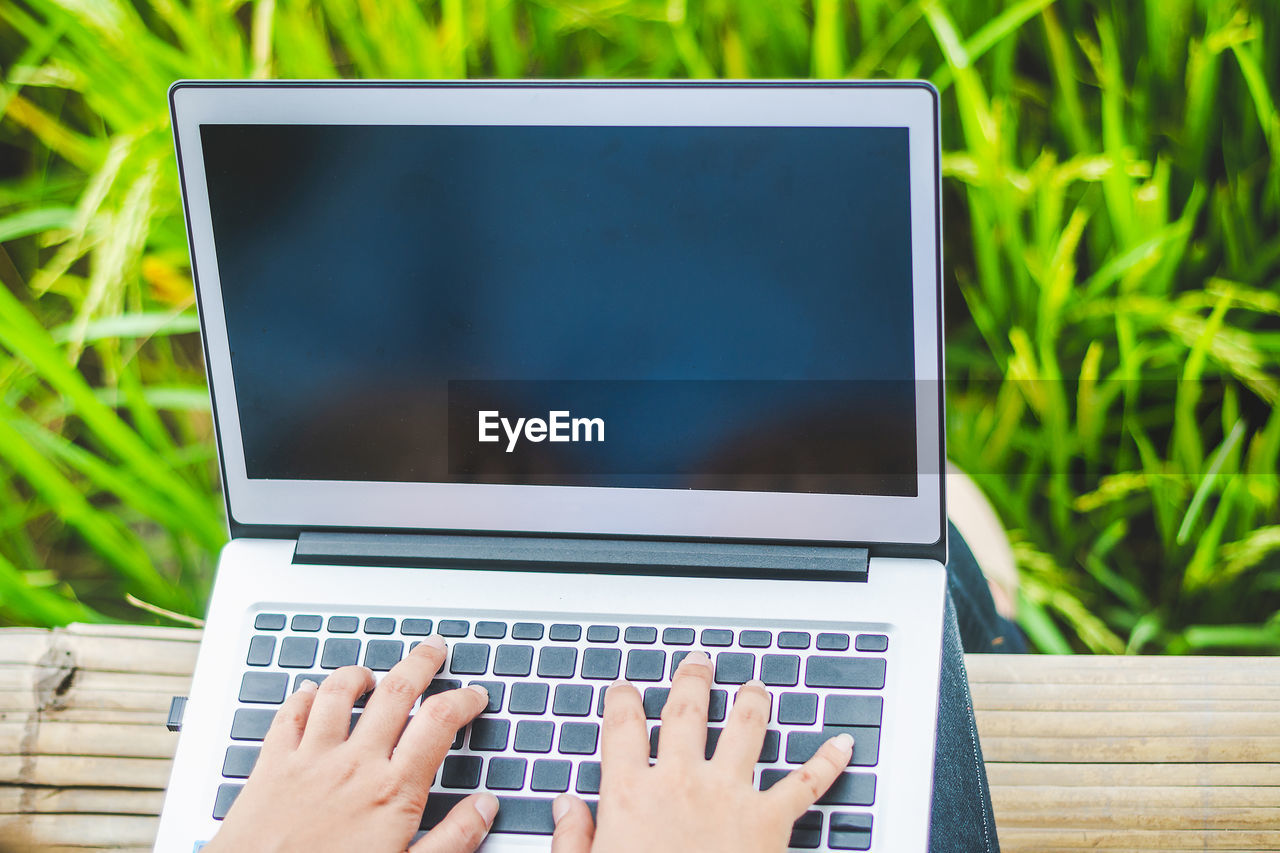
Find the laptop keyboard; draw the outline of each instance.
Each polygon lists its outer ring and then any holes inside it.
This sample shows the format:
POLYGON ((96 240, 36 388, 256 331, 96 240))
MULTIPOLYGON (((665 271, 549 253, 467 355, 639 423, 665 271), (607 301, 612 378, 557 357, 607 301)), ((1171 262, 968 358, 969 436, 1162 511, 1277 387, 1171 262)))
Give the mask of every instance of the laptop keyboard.
MULTIPOLYGON (((421 828, 431 829, 462 797, 483 789, 498 795, 500 807, 492 832, 551 835, 551 802, 557 794, 572 790, 594 809, 600 788, 599 737, 605 689, 621 676, 639 688, 650 727, 650 754, 655 757, 671 675, 685 655, 698 648, 709 653, 714 666, 706 755, 713 753, 738 685, 759 677, 773 696, 771 719, 755 776, 758 787, 765 790, 809 758, 828 737, 847 731, 856 742, 849 769, 793 828, 792 849, 868 850, 871 844, 883 699, 889 637, 871 630, 818 632, 775 627, 592 624, 493 618, 476 620, 263 612, 255 615, 224 762, 211 814, 222 820, 254 765, 277 706, 306 679, 320 681, 338 667, 361 663, 378 673, 386 672, 433 629, 450 641, 448 659, 424 696, 474 683, 485 686, 491 698, 486 713, 459 732, 434 781, 421 828)), ((365 696, 352 712, 351 727, 358 725, 365 696)))

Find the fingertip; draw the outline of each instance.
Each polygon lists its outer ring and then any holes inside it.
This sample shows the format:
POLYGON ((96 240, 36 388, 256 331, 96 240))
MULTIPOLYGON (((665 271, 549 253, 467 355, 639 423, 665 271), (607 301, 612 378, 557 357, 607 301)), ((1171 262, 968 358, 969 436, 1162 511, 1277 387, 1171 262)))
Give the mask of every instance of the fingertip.
POLYGON ((848 732, 842 732, 829 740, 833 746, 841 752, 851 754, 854 747, 854 738, 848 732))
POLYGON ((487 826, 491 826, 496 817, 499 807, 499 802, 495 795, 487 793, 482 793, 475 798, 473 802, 474 807, 484 821, 487 826))
POLYGON ((553 800, 552 811, 553 820, 558 823, 570 812, 577 798, 572 795, 566 793, 562 793, 553 800))

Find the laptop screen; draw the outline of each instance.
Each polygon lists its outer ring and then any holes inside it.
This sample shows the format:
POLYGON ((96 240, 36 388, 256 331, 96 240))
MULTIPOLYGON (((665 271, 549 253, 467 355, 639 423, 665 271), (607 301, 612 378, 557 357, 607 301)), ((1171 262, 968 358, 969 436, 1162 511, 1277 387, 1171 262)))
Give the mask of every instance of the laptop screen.
POLYGON ((247 474, 250 479, 567 485, 911 496, 918 493, 907 130, 903 128, 765 127, 255 125, 201 125, 201 138, 247 474))

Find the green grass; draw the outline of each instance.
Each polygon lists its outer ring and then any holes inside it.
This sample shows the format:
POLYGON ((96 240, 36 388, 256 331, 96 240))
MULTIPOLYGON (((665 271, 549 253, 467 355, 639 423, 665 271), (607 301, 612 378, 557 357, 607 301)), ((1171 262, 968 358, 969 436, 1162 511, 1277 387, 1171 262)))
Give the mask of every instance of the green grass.
POLYGON ((1280 652, 1280 116, 1280 5, 1226 0, 971 0, 700 0, 437 0, 258 0, 0 0, 0 242, 0 619, 21 623, 150 617, 123 602, 125 595, 183 613, 200 613, 216 550, 224 536, 165 99, 167 85, 178 77, 926 77, 943 91, 950 456, 989 494, 1010 530, 1023 574, 1022 621, 1036 648, 1056 652, 1280 652))

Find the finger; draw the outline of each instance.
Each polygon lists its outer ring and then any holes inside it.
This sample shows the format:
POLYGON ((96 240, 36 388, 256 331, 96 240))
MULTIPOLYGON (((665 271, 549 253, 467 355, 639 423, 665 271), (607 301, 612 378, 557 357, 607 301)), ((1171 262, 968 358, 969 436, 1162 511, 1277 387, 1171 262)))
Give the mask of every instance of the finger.
POLYGON ((469 796, 455 805, 439 823, 409 849, 408 853, 470 853, 476 849, 487 835, 499 808, 498 799, 488 792, 469 796))
POLYGON ((785 810, 788 820, 798 819, 827 791, 848 764, 853 750, 853 738, 845 732, 827 740, 807 762, 780 780, 766 792, 766 797, 778 804, 785 810))
POLYGON ((757 763, 764 739, 770 712, 771 699, 763 683, 755 678, 744 684, 738 691, 727 723, 717 743, 712 763, 726 769, 731 775, 750 778, 757 763))
POLYGON ((617 680, 607 689, 601 735, 601 768, 602 786, 614 775, 632 772, 640 768, 647 768, 649 755, 647 723, 640 694, 633 686, 622 680, 617 680))
POLYGON ((305 679, 296 692, 287 698, 277 711, 263 742, 261 755, 265 756, 296 750, 300 744, 317 691, 317 682, 305 679))
POLYGON ((709 697, 712 677, 712 668, 709 656, 703 651, 693 651, 683 659, 673 676, 671 688, 661 715, 661 728, 658 746, 658 758, 660 762, 673 760, 689 762, 705 760, 709 697))
POLYGON ((316 692, 300 747, 307 748, 331 746, 345 741, 348 735, 352 710, 356 699, 373 688, 375 682, 372 671, 363 666, 348 666, 339 669, 327 676, 316 692))
POLYGON ((457 732, 485 710, 489 702, 489 693, 482 685, 471 685, 433 695, 424 701, 405 729, 391 757, 392 770, 419 794, 425 796, 436 770, 444 759, 457 732))
POLYGON ((553 801, 552 810, 555 826, 551 849, 552 853, 587 853, 591 850, 595 828, 590 810, 584 801, 577 797, 569 794, 562 794, 553 801))
POLYGON ((425 691, 445 660, 446 648, 444 639, 438 635, 431 635, 425 639, 389 671, 379 682, 368 702, 357 728, 349 738, 357 748, 375 750, 384 756, 389 756, 404 731, 414 704, 425 691))

